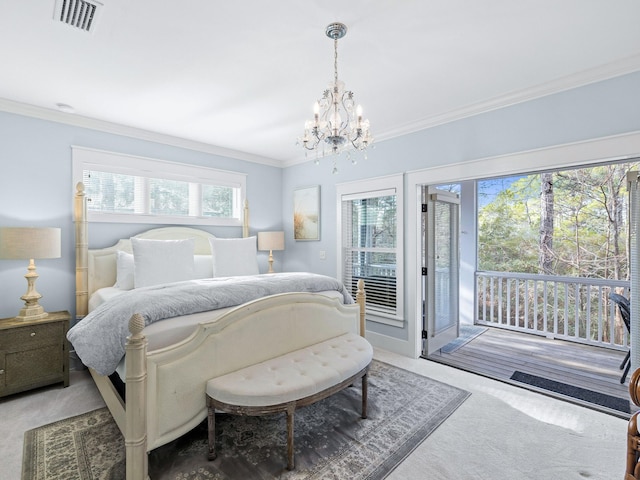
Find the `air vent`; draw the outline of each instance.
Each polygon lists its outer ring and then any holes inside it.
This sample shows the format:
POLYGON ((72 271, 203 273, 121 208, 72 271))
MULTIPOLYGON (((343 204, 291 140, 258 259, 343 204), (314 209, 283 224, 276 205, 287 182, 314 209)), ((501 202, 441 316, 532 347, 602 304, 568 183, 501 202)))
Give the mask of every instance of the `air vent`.
POLYGON ((99 2, 95 1, 77 0, 57 0, 54 15, 54 19, 68 25, 88 32, 92 32, 92 28, 95 26, 98 14, 100 9, 103 5, 99 2))

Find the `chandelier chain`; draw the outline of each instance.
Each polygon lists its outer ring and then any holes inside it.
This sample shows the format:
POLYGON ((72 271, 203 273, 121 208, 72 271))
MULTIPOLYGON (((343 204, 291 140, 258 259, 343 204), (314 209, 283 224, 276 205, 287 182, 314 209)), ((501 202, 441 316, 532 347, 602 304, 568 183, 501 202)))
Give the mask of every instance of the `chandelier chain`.
POLYGON ((338 39, 334 37, 334 85, 337 85, 338 79, 338 39))

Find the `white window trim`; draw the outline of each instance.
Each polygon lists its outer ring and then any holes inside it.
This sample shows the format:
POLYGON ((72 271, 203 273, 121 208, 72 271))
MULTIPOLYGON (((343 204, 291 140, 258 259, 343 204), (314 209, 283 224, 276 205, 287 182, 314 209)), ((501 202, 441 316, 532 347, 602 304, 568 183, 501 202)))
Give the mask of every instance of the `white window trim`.
POLYGON ((246 194, 246 174, 144 157, 76 146, 72 146, 72 176, 74 185, 83 181, 83 170, 93 170, 120 174, 145 176, 152 172, 154 178, 158 178, 196 183, 238 188, 240 193, 235 202, 234 218, 221 218, 213 217, 160 215, 144 213, 124 214, 105 212, 87 211, 87 220, 91 222, 133 223, 154 224, 199 225, 222 226, 242 226, 243 204, 246 194))
POLYGON ((337 209, 336 213, 337 223, 337 278, 342 279, 344 272, 342 237, 343 220, 342 215, 342 201, 368 198, 396 194, 397 196, 396 202, 397 214, 396 224, 397 228, 396 249, 396 295, 397 309, 395 315, 388 315, 367 309, 366 320, 402 328, 404 327, 404 240, 403 236, 404 230, 403 222, 404 218, 404 195, 403 191, 404 181, 403 174, 398 174, 336 185, 336 201, 337 209))

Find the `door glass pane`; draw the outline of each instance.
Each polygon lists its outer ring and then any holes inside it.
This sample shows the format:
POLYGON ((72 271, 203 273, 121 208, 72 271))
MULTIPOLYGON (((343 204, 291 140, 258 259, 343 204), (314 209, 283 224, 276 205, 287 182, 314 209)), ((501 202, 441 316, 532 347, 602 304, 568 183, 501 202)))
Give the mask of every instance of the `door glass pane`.
POLYGON ((435 323, 436 331, 440 331, 455 324, 457 320, 457 249, 457 243, 454 236, 457 225, 457 205, 443 202, 435 202, 435 237, 434 241, 435 265, 435 323))

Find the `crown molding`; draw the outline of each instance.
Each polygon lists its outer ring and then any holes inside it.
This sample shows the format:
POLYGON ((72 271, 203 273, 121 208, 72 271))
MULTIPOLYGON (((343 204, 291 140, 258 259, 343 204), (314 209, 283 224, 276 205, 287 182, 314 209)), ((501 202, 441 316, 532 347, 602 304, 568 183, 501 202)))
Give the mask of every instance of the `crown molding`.
POLYGON ((408 123, 377 136, 381 140, 393 138, 487 112, 540 98, 635 72, 640 70, 640 55, 635 55, 621 60, 560 78, 537 86, 512 92, 484 101, 408 123))
MULTIPOLYGON (((563 77, 531 88, 515 91, 490 99, 447 112, 426 117, 377 134, 376 141, 380 142, 480 114, 554 94, 601 81, 632 73, 640 70, 640 55, 634 55, 608 64, 563 77)), ((66 113, 0 98, 0 111, 12 113, 129 137, 220 156, 281 168, 285 168, 310 161, 303 156, 283 161, 191 140, 73 114, 66 113)))
POLYGON ((277 160, 240 151, 164 134, 78 115, 60 112, 45 108, 0 98, 0 111, 46 120, 69 125, 133 138, 215 155, 276 167, 282 167, 282 163, 277 160))
MULTIPOLYGON (((414 121, 406 123, 400 126, 375 135, 376 142, 384 141, 469 117, 521 103, 591 84, 639 71, 640 67, 640 55, 634 55, 615 62, 567 76, 534 87, 511 92, 491 99, 439 114, 430 116, 414 121)), ((309 161, 302 157, 283 162, 284 168, 309 161)))

